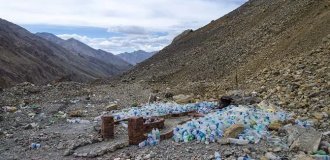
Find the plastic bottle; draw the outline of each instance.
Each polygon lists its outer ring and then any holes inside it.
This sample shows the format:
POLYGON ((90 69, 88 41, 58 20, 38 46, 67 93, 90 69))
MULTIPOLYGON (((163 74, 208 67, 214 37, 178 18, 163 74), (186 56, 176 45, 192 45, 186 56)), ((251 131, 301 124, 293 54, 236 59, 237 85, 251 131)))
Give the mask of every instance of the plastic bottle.
POLYGON ((120 123, 123 127, 128 128, 128 124, 127 124, 124 122, 120 122, 120 123))
POLYGON ((148 144, 151 146, 153 146, 155 144, 152 134, 148 134, 147 139, 148 144))
POLYGON ((186 132, 184 132, 183 137, 184 142, 189 142, 188 135, 188 133, 186 132))
POLYGON ((160 132, 158 128, 157 128, 155 133, 156 135, 156 139, 159 140, 160 140, 160 132))
POLYGON ((180 141, 176 134, 174 134, 172 138, 174 141, 175 142, 177 143, 180 142, 180 141))
POLYGON ((147 141, 145 140, 141 142, 140 142, 138 146, 140 147, 138 148, 142 148, 146 146, 147 146, 147 141))
POLYGON ((31 146, 32 149, 39 149, 41 146, 41 144, 36 143, 32 143, 31 146))
POLYGON ((80 121, 80 119, 78 118, 74 119, 67 119, 67 122, 72 123, 79 123, 80 121))
POLYGON ((153 139, 156 140, 157 139, 156 134, 156 130, 154 129, 153 128, 151 134, 153 139))
POLYGON ((214 154, 215 160, 221 160, 221 156, 219 152, 215 152, 214 154))

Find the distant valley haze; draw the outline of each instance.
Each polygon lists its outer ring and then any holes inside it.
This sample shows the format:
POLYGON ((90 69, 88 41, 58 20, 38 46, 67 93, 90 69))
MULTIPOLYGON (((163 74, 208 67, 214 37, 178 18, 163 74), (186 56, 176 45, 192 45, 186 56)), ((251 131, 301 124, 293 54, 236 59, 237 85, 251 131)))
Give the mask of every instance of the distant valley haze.
POLYGON ((185 0, 181 1, 173 0, 146 0, 142 1, 130 0, 94 0, 90 1, 70 0, 58 0, 54 1, 36 0, 23 1, 19 0, 12 0, 10 1, 0 0, 0 18, 5 19, 21 26, 33 33, 42 32, 46 32, 51 33, 65 40, 72 38, 76 39, 96 49, 101 49, 116 54, 141 50, 148 52, 158 51, 172 42, 173 38, 185 30, 190 29, 194 30, 231 11, 248 0, 185 0))

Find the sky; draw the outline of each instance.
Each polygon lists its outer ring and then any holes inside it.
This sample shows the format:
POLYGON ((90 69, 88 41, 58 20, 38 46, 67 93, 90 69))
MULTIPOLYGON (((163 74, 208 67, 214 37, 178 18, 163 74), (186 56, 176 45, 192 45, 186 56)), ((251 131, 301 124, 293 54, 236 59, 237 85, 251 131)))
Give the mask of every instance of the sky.
POLYGON ((19 25, 27 29, 32 33, 41 32, 47 32, 52 33, 64 39, 74 38, 83 42, 96 49, 102 49, 115 54, 126 52, 131 52, 136 50, 157 51, 170 44, 173 38, 187 29, 197 29, 226 14, 238 7, 248 0, 0 0, 0 17, 19 25))

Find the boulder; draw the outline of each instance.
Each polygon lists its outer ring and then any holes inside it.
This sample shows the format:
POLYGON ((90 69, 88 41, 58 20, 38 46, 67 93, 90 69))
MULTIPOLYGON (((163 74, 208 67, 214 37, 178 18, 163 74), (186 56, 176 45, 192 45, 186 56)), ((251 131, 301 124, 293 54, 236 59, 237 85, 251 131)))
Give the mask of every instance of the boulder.
POLYGON ((227 138, 220 138, 222 139, 218 139, 217 142, 218 143, 222 145, 230 144, 230 140, 227 138))
POLYGON ((38 126, 38 124, 34 123, 30 123, 32 124, 28 124, 24 126, 23 125, 23 129, 27 130, 32 129, 38 126))
POLYGON ((118 104, 114 103, 109 104, 111 105, 106 106, 106 110, 108 111, 117 110, 118 108, 118 104))
POLYGON ((184 103, 189 103, 193 102, 193 96, 191 95, 178 94, 180 95, 173 96, 173 98, 175 102, 183 104, 184 103))
POLYGON ((268 158, 264 156, 260 157, 260 160, 268 160, 268 158))
POLYGON ((306 128, 299 126, 296 125, 294 126, 290 124, 283 127, 283 129, 288 135, 288 144, 290 147, 291 152, 293 150, 303 151, 308 153, 312 153, 316 151, 317 151, 321 141, 322 135, 321 133, 317 131, 313 128, 306 128))
POLYGON ((242 97, 233 97, 233 103, 236 104, 252 105, 260 103, 262 100, 262 99, 258 97, 249 96, 246 96, 242 97))
POLYGON ((303 153, 297 155, 292 159, 295 160, 315 160, 313 158, 308 155, 307 155, 303 153))
POLYGON ((6 106, 2 108, 4 109, 3 110, 6 112, 11 112, 12 113, 17 111, 17 108, 15 107, 6 106))
POLYGON ((237 138, 238 135, 243 132, 244 128, 244 125, 242 124, 235 124, 231 126, 225 130, 224 137, 227 138, 237 138))
POLYGON ((323 112, 325 113, 319 112, 314 112, 313 115, 317 120, 322 120, 324 118, 328 117, 327 113, 323 112))
POLYGON ((73 110, 75 111, 70 111, 69 114, 70 117, 83 117, 83 111, 81 110, 73 110))
POLYGON ((35 94, 41 92, 41 89, 37 87, 33 86, 25 88, 26 92, 30 94, 35 94))
POLYGON ((219 103, 219 107, 220 109, 224 108, 228 106, 232 103, 233 99, 229 96, 222 96, 220 99, 219 103))
POLYGON ((278 107, 272 103, 269 102, 264 100, 265 101, 261 101, 257 106, 261 109, 265 111, 272 112, 274 112, 278 110, 278 107))
POLYGON ((173 98, 174 95, 172 94, 174 93, 166 92, 164 96, 165 98, 169 99, 173 98))
POLYGON ((272 122, 271 122, 269 126, 268 125, 269 130, 273 130, 277 131, 284 125, 279 121, 274 121, 272 122))
POLYGON ((280 160, 280 158, 273 153, 271 152, 267 152, 265 155, 265 157, 269 160, 280 160))

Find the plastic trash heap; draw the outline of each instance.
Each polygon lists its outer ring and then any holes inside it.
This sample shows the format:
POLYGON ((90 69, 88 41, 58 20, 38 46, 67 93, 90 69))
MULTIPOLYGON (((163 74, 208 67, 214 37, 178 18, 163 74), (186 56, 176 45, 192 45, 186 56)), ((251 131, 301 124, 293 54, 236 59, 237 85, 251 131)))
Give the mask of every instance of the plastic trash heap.
POLYGON ((154 146, 158 144, 159 144, 160 140, 160 131, 156 128, 157 129, 152 129, 151 133, 148 133, 147 138, 147 139, 139 143, 138 146, 141 148, 147 146, 154 146))
POLYGON ((290 119, 291 115, 279 110, 280 111, 271 112, 266 110, 258 109, 252 106, 234 106, 232 105, 227 107, 208 114, 204 117, 187 122, 174 128, 173 133, 173 140, 177 142, 188 142, 194 140, 196 140, 207 144, 223 138, 225 130, 229 127, 235 124, 240 124, 244 125, 244 131, 235 138, 239 139, 231 139, 229 143, 245 144, 246 143, 258 143, 261 138, 265 138, 268 134, 268 126, 271 122, 276 121, 284 121, 290 119))
POLYGON ((135 107, 128 109, 120 110, 122 111, 112 114, 115 120, 118 121, 126 119, 133 117, 149 117, 162 116, 170 114, 182 113, 192 111, 196 111, 202 113, 208 113, 214 108, 217 106, 217 102, 203 102, 186 104, 182 105, 173 102, 170 102, 166 103, 159 103, 147 104, 141 107, 135 107))

